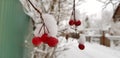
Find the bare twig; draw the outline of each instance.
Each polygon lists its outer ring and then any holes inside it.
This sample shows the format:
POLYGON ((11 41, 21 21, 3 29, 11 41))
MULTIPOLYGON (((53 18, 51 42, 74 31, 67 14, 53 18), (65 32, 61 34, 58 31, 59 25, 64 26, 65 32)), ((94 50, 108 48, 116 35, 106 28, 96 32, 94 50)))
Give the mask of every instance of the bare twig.
MULTIPOLYGON (((46 25, 45 24, 44 20, 42 16, 42 13, 34 6, 30 0, 27 1, 31 4, 31 5, 40 15, 40 17, 43 23, 44 32, 45 34, 45 26, 49 34, 49 31, 46 25)), ((42 28, 41 26, 40 30, 40 32, 42 28)))
POLYGON ((43 16, 42 18, 42 13, 34 6, 30 0, 28 0, 28 1, 35 10, 39 13, 42 20, 44 21, 43 16))

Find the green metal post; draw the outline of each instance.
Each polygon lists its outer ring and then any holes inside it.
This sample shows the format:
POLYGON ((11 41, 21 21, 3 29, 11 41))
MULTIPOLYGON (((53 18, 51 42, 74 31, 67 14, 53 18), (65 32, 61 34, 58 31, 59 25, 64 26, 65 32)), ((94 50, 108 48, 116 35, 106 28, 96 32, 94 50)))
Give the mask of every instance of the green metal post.
POLYGON ((28 18, 23 11, 22 6, 19 1, 20 0, 0 0, 0 58, 22 58, 23 56, 23 50, 24 46, 23 42, 24 42, 25 35, 27 32, 27 30, 29 22, 28 18))

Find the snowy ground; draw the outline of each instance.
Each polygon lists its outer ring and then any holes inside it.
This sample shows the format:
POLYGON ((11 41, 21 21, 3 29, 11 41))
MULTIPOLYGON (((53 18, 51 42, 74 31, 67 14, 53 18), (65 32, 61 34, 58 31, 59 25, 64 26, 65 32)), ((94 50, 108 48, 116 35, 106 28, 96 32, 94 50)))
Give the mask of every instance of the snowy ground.
POLYGON ((120 51, 107 47, 94 43, 90 43, 86 42, 85 45, 86 48, 83 50, 79 50, 78 45, 78 44, 75 40, 73 45, 70 46, 72 47, 68 50, 63 52, 58 58, 120 58, 120 51))

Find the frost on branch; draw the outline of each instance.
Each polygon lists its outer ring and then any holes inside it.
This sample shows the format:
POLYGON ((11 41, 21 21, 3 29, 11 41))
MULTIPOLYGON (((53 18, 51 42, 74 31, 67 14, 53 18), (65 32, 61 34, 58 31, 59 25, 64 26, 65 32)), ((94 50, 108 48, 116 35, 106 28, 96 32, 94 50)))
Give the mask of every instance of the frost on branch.
MULTIPOLYGON (((49 31, 49 35, 54 36, 58 35, 57 34, 57 25, 55 20, 53 16, 49 14, 43 14, 43 16, 45 24, 49 31)), ((42 24, 35 24, 36 28, 34 32, 35 36, 42 36, 40 35, 44 34, 44 31, 42 27, 41 33, 39 33, 40 27, 41 29, 42 24)), ((47 30, 46 31, 47 33, 47 30)))
MULTIPOLYGON (((30 16, 34 23, 33 24, 35 25, 32 25, 36 27, 35 28, 33 31, 34 36, 39 37, 41 37, 44 33, 48 33, 49 36, 56 37, 57 33, 57 27, 58 29, 57 25, 58 21, 67 20, 68 20, 69 16, 71 15, 72 1, 66 0, 21 0, 20 1, 22 4, 24 8, 25 13, 30 16), (30 3, 29 1, 30 1, 32 2, 30 3)), ((34 47, 32 44, 28 44, 31 46, 28 46, 28 49, 32 49, 29 51, 31 52, 32 50, 32 58, 38 58, 36 57, 43 58, 55 58, 64 51, 69 49, 69 47, 68 47, 70 42, 65 40, 65 43, 60 42, 58 45, 59 46, 53 47, 49 47, 49 45, 47 45, 47 44, 43 42, 39 45, 36 46, 38 47, 34 47)), ((28 41, 27 44, 30 43, 30 41, 31 43, 30 39, 28 39, 29 43, 28 41)), ((59 41, 64 41, 60 39, 59 39, 59 41)), ((76 16, 79 17, 79 16, 80 15, 76 16)), ((79 18, 76 19, 79 20, 79 18)), ((30 57, 31 55, 31 54, 29 55, 30 57)), ((77 12, 76 14, 78 14, 77 12)))
MULTIPOLYGON (((42 58, 56 58, 56 56, 55 56, 57 51, 56 50, 57 46, 55 47, 49 47, 47 44, 43 43, 42 42, 39 46, 39 41, 35 41, 37 40, 41 39, 40 38, 44 33, 48 33, 49 36, 55 37, 57 34, 57 26, 55 18, 51 15, 49 14, 44 14, 42 13, 42 9, 40 9, 41 5, 40 6, 41 1, 39 0, 40 1, 36 0, 20 0, 20 1, 22 4, 24 8, 25 13, 31 17, 34 23, 33 22, 34 25, 32 26, 35 26, 35 30, 34 28, 33 33, 35 37, 32 39, 34 39, 32 43, 34 43, 33 45, 35 45, 31 47, 32 44, 31 45, 30 41, 31 43, 30 39, 26 40, 25 43, 26 41, 28 45, 27 48, 32 50, 29 51, 31 52, 32 51, 31 55, 28 55, 28 57, 31 56, 33 58, 39 58, 37 57, 42 58), (38 47, 33 47, 36 46, 38 47), (30 42, 28 42, 29 40, 30 42), (39 36, 39 39, 38 38, 39 36)), ((65 49, 66 51, 66 48, 65 49)), ((63 50, 64 52, 64 49, 63 50)))

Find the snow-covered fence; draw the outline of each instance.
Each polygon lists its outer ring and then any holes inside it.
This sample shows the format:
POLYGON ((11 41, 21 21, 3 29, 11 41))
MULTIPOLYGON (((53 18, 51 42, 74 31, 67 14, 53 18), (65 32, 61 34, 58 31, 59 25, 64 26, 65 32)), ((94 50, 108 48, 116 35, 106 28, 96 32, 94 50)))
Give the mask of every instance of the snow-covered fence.
POLYGON ((109 39, 102 35, 86 35, 86 41, 91 42, 93 41, 91 40, 97 41, 97 43, 100 43, 102 45, 110 47, 108 46, 110 46, 110 42, 109 39), (96 38, 97 38, 97 39, 96 40, 96 38))
MULTIPOLYGON (((98 38, 99 38, 103 35, 85 35, 86 39, 86 41, 91 42, 92 42, 92 37, 93 39, 98 38)), ((98 39, 96 39, 96 40, 97 40, 98 39)))
POLYGON ((102 45, 107 46, 109 47, 110 45, 110 40, 104 36, 100 35, 95 35, 91 36, 87 35, 86 37, 86 41, 91 42, 92 42, 92 40, 96 41, 102 45), (96 38, 97 38, 97 39, 96 40, 96 38))
POLYGON ((120 36, 106 36, 110 41, 110 47, 112 47, 112 48, 116 46, 119 46, 120 44, 120 36))
POLYGON ((91 42, 93 41, 91 40, 97 40, 95 41, 99 40, 99 42, 100 44, 108 47, 112 47, 119 46, 120 44, 120 36, 110 35, 106 35, 106 32, 104 31, 102 31, 102 36, 101 34, 99 35, 94 35, 96 34, 92 35, 85 35, 86 39, 86 41, 91 42), (97 38, 97 39, 96 39, 96 38, 97 38))

